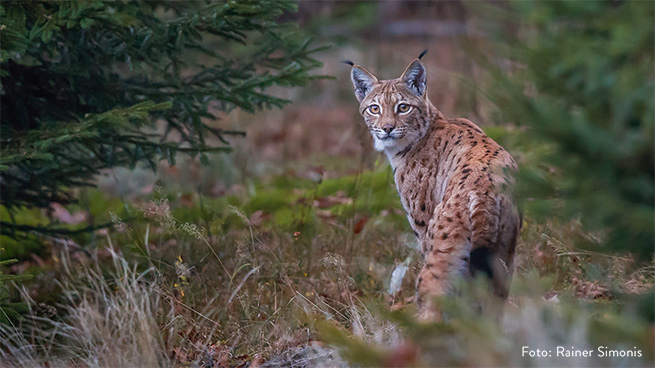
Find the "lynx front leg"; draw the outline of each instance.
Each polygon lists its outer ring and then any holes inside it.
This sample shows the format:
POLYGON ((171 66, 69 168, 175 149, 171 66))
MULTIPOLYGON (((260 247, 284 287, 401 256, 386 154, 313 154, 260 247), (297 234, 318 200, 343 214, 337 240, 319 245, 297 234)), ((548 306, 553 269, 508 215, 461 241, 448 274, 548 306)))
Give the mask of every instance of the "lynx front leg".
POLYGON ((459 195, 456 195, 452 201, 441 202, 434 210, 433 215, 434 220, 430 222, 422 240, 421 252, 425 263, 417 278, 416 289, 416 300, 419 310, 419 314, 421 319, 441 321, 441 316, 434 302, 435 297, 449 294, 453 291, 453 282, 457 277, 467 275, 471 249, 471 233, 469 229, 469 217, 461 211, 456 210, 463 208, 459 195))
MULTIPOLYGON (((441 321, 442 317, 440 312, 434 302, 434 297, 447 295, 453 292, 453 282, 457 277, 465 275, 468 271, 469 256, 471 247, 468 241, 456 235, 452 240, 442 239, 433 241, 424 251, 425 264, 418 276, 416 287, 416 300, 419 310, 419 317, 424 320, 441 321)), ((424 241, 430 242, 429 238, 424 241)))

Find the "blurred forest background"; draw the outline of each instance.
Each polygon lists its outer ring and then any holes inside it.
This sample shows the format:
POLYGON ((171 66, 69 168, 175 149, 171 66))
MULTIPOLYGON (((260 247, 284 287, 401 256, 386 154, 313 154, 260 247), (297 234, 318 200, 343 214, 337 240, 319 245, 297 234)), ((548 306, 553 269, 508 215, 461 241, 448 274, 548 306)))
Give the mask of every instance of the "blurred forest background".
POLYGON ((473 366, 652 366, 655 358, 655 276, 654 47, 655 3, 644 1, 499 2, 495 1, 245 1, 219 2, 3 2, 0 11, 2 105, 0 173, 0 366, 219 366, 224 367, 473 366), (512 291, 501 324, 478 314, 468 301, 481 293, 473 284, 459 296, 439 301, 450 317, 446 323, 425 324, 414 320, 413 285, 420 263, 385 157, 375 152, 358 110, 344 59, 350 59, 384 79, 395 78, 425 48, 430 100, 448 117, 468 117, 513 154, 521 167, 517 194, 524 217, 512 291), (558 346, 597 351, 592 358, 523 357, 522 346, 553 350, 558 346), (625 353, 599 356, 600 348, 625 353))

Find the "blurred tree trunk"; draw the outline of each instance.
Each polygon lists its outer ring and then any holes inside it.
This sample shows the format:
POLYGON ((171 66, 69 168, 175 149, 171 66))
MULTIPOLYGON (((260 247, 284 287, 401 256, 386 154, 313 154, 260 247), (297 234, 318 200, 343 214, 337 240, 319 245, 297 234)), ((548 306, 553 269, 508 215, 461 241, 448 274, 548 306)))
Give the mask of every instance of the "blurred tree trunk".
POLYGON ((473 62, 467 57, 459 43, 459 39, 472 35, 468 12, 461 1, 380 1, 378 9, 377 35, 379 43, 384 46, 378 50, 377 60, 385 65, 377 65, 377 69, 386 72, 386 68, 394 68, 388 71, 393 74, 384 77, 393 78, 402 71, 397 71, 399 64, 407 63, 417 56, 425 48, 430 49, 424 61, 429 71, 429 92, 433 103, 449 117, 462 114, 474 118, 479 117, 476 92, 462 88, 456 78, 443 72, 444 70, 472 78, 475 72, 473 62), (396 50, 400 48, 405 50, 408 43, 415 47, 415 55, 399 55, 396 50))

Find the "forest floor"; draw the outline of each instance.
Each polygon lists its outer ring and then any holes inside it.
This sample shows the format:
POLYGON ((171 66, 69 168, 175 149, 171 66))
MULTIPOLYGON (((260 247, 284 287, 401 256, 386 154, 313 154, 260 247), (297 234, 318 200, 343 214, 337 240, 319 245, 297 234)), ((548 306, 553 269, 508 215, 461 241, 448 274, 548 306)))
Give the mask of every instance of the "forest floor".
MULTIPOLYGON (((49 217, 72 228, 112 221, 112 227, 96 231, 91 237, 68 239, 52 237, 38 243, 3 241, 6 257, 20 260, 8 268, 11 273, 34 275, 13 291, 13 299, 29 303, 24 320, 0 328, 0 366, 206 366, 210 367, 305 366, 652 366, 654 356, 653 291, 655 264, 641 265, 628 255, 613 255, 576 248, 578 241, 594 244, 600 235, 586 231, 578 220, 549 219, 537 221, 525 213, 511 293, 501 322, 478 313, 469 301, 481 297, 479 287, 464 285, 460 296, 440 301, 449 318, 446 323, 420 323, 414 318, 413 287, 420 263, 415 241, 394 187, 391 171, 383 156, 374 153, 352 97, 346 69, 337 69, 338 53, 326 65, 325 74, 343 76, 337 81, 319 81, 314 88, 323 91, 320 97, 285 96, 303 101, 279 111, 249 115, 235 111, 218 122, 223 128, 247 130, 247 137, 233 140, 234 153, 213 158, 208 167, 184 159, 175 167, 162 166, 157 175, 145 170, 113 170, 99 180, 99 188, 79 191, 80 203, 48 212, 24 211, 18 215, 23 222, 40 223, 49 217), (559 356, 557 346, 570 351, 593 350, 592 357, 559 356), (550 356, 530 356, 536 349, 553 351, 550 356)), ((433 97, 444 102, 447 115, 468 111, 466 118, 477 115, 458 100, 448 101, 449 92, 441 91, 433 97)), ((481 124, 491 137, 506 145, 513 127, 481 124)), ((457 74, 445 72, 440 85, 456 86, 457 74)), ((520 162, 524 152, 511 151, 520 162)))

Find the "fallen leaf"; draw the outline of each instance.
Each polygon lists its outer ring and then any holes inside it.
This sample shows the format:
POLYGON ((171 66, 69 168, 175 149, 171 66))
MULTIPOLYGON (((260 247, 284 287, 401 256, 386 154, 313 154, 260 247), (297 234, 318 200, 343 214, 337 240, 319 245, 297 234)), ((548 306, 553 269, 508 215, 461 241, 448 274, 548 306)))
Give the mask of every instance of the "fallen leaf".
POLYGON ((315 216, 324 220, 333 220, 337 218, 337 216, 333 214, 328 210, 316 210, 315 215, 317 215, 315 216))
POLYGON ((258 226, 270 219, 271 215, 266 213, 262 210, 258 210, 253 213, 250 217, 249 222, 254 226, 258 226))
POLYGON ((188 357, 186 353, 180 348, 175 348, 171 350, 171 358, 175 361, 179 362, 180 363, 187 363, 188 361, 188 357))
POLYGON ((327 208, 332 207, 339 204, 352 204, 354 199, 346 197, 342 191, 339 191, 332 196, 320 197, 316 198, 313 204, 316 207, 324 209, 327 208))
POLYGON ((386 365, 392 367, 403 367, 414 366, 416 361, 419 349, 412 341, 406 341, 402 343, 401 342, 400 346, 393 348, 387 356, 385 360, 386 365))
POLYGON ((264 361, 262 357, 258 354, 256 354, 254 359, 252 361, 250 368, 259 368, 263 365, 264 361))
POLYGON ((191 194, 184 194, 180 196, 180 201, 181 205, 186 207, 191 208, 195 206, 195 203, 191 194))
POLYGON ((369 220, 370 218, 367 216, 366 216, 357 221, 353 227, 353 231, 355 234, 359 234, 363 229, 365 225, 369 220))

